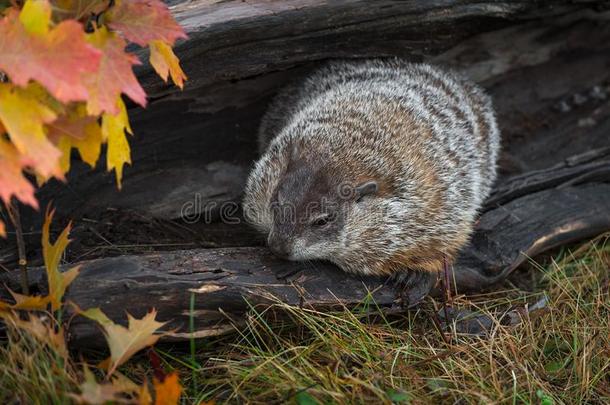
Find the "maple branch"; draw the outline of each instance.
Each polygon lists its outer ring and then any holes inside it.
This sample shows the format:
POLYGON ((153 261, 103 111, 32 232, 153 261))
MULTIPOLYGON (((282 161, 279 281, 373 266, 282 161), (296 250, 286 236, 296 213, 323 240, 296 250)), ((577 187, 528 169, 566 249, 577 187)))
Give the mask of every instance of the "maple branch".
POLYGON ((18 204, 12 201, 8 204, 6 204, 6 209, 9 217, 14 226, 18 251, 18 262, 21 274, 21 284, 22 294, 29 295, 29 283, 27 265, 27 261, 26 250, 18 204))

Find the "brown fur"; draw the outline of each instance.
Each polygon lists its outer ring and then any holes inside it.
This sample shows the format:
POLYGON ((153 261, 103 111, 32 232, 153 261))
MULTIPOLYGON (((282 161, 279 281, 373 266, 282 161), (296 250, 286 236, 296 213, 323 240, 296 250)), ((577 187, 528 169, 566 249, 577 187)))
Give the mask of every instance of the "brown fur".
POLYGON ((327 259, 349 272, 390 275, 412 270, 433 273, 441 271, 446 260, 451 261, 469 239, 478 209, 488 193, 495 178, 495 166, 499 145, 499 134, 490 100, 477 86, 452 74, 430 66, 412 64, 398 60, 371 60, 355 62, 337 62, 322 69, 299 86, 291 86, 279 95, 264 119, 260 129, 261 150, 265 152, 253 171, 247 184, 244 212, 247 219, 269 235, 270 246, 278 253, 293 260, 327 259), (337 208, 316 210, 300 224, 283 223, 269 211, 269 202, 277 197, 277 188, 282 188, 283 199, 300 210, 310 203, 326 199, 339 203, 337 208), (355 195, 347 198, 338 196, 337 189, 347 184, 355 187, 355 195), (319 217, 332 218, 318 222, 319 217))

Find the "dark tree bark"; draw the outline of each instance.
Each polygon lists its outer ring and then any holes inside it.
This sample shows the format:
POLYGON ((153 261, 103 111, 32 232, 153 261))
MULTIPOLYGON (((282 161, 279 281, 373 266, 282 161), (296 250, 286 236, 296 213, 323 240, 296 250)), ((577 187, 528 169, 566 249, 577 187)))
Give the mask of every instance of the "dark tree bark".
POLYGON ((395 56, 447 65, 462 72, 486 87, 494 98, 504 139, 502 174, 509 175, 549 167, 571 155, 607 145, 610 109, 606 101, 587 96, 595 86, 605 88, 609 79, 610 29, 610 1, 493 1, 485 2, 447 0, 418 2, 389 0, 361 1, 343 0, 328 2, 319 0, 297 1, 178 1, 172 10, 189 34, 191 39, 178 45, 176 51, 189 78, 184 91, 163 84, 148 67, 143 66, 139 72, 152 101, 147 109, 135 108, 129 113, 136 135, 132 141, 133 165, 126 168, 123 192, 117 192, 113 176, 101 168, 92 173, 86 165, 76 164, 67 186, 56 181, 41 192, 42 200, 53 200, 59 212, 73 217, 90 216, 111 207, 133 209, 164 219, 179 218, 184 205, 199 196, 203 206, 208 202, 218 203, 211 214, 216 215, 221 202, 239 201, 245 178, 256 156, 255 132, 260 118, 273 94, 289 80, 301 77, 324 61, 333 58, 379 57, 395 56), (585 102, 572 103, 572 96, 585 95, 585 102))
MULTIPOLYGON (((83 263, 82 272, 66 295, 83 308, 99 306, 115 321, 124 320, 125 310, 140 317, 152 306, 159 310, 159 320, 171 320, 172 339, 186 339, 190 295, 195 295, 196 337, 223 334, 241 321, 249 304, 264 305, 277 299, 290 304, 320 307, 357 304, 370 292, 380 306, 389 307, 416 302, 422 293, 416 288, 397 298, 393 285, 386 280, 348 276, 329 264, 288 263, 274 259, 248 227, 217 223, 222 203, 239 201, 247 174, 256 156, 255 128, 271 97, 285 83, 306 74, 328 58, 397 57, 448 65, 482 84, 493 97, 503 137, 500 180, 486 204, 471 244, 461 253, 452 271, 460 291, 484 289, 501 280, 528 258, 555 247, 610 230, 610 20, 609 1, 472 1, 468 0, 400 1, 260 1, 171 1, 173 12, 191 36, 176 48, 189 80, 183 93, 161 83, 146 66, 138 71, 151 97, 147 110, 131 108, 130 115, 136 135, 132 143, 134 167, 127 168, 122 192, 116 192, 113 177, 101 168, 92 172, 75 162, 67 185, 56 183, 45 186, 38 195, 43 202, 53 200, 61 219, 75 219, 74 243, 68 253, 68 259, 101 258, 83 263), (213 221, 184 222, 184 214, 205 216, 213 221), (167 251, 180 245, 190 250, 167 251)), ((100 343, 101 336, 93 324, 77 319, 70 325, 73 338, 85 346, 100 343)), ((0 256, 7 267, 15 267, 14 247, 4 243, 0 256)), ((44 291, 46 287, 41 269, 31 271, 31 289, 44 291)), ((17 290, 17 273, 0 274, 0 281, 17 290)), ((23 215, 31 230, 40 229, 40 214, 23 215)), ((38 234, 28 242, 34 247, 38 234)))

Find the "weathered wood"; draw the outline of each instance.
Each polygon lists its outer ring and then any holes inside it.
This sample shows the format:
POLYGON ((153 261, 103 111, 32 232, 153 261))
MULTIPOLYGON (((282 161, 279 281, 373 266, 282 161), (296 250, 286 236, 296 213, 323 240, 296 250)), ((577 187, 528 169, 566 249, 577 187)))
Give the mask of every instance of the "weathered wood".
POLYGON ((591 150, 582 154, 572 156, 564 161, 550 168, 534 171, 521 175, 517 175, 506 179, 496 186, 490 196, 486 201, 484 211, 492 209, 519 197, 534 193, 541 190, 557 186, 577 185, 585 182, 606 181, 610 176, 610 146, 605 148, 591 150))
MULTIPOLYGON (((111 319, 124 321, 125 310, 139 317, 152 307, 157 307, 161 320, 171 320, 167 328, 173 330, 168 339, 187 340, 190 298, 194 294, 195 337, 218 335, 230 331, 235 322, 240 323, 249 307, 276 301, 295 305, 306 305, 321 308, 337 305, 354 305, 363 301, 369 293, 381 307, 397 306, 402 298, 396 291, 392 280, 348 275, 328 263, 293 263, 277 259, 265 248, 227 248, 222 249, 195 249, 135 256, 123 256, 82 263, 81 274, 68 290, 67 298, 83 308, 100 307, 111 319)), ((608 150, 602 150, 585 157, 578 156, 553 169, 534 172, 506 181, 507 187, 500 186, 495 194, 509 200, 482 215, 471 243, 461 254, 453 267, 453 274, 459 291, 482 289, 500 280, 530 257, 557 246, 593 236, 610 229, 610 161, 605 160, 608 150), (582 171, 592 165, 600 169, 598 176, 582 181, 582 171), (532 185, 536 185, 536 192, 531 192, 532 185)), ((71 334, 77 343, 90 346, 103 343, 94 323, 76 318, 70 325, 71 334)), ((32 276, 32 289, 43 292, 46 287, 43 273, 39 268, 32 276)), ((19 273, 0 274, 0 282, 18 289, 19 273)), ((406 292, 409 303, 419 301, 421 291, 412 290, 406 292)))
MULTIPOLYGON (((184 65, 193 78, 190 89, 227 80, 242 79, 325 59, 347 57, 396 56, 420 58, 437 54, 452 47, 471 35, 522 21, 544 18, 552 18, 588 8, 603 9, 610 2, 585 0, 579 2, 550 0, 532 2, 516 1, 430 0, 426 1, 368 0, 285 0, 281 1, 241 0, 220 1, 196 0, 177 4, 171 9, 191 38, 177 47, 184 65)), ((141 76, 149 80, 149 90, 158 82, 150 69, 143 68, 141 76)))
MULTIPOLYGON (((102 168, 92 171, 74 161, 67 186, 54 181, 38 193, 42 202, 54 201, 60 219, 75 219, 74 243, 68 250, 68 260, 84 257, 105 257, 83 264, 82 273, 69 290, 68 297, 82 307, 100 306, 113 320, 122 321, 126 310, 139 317, 155 305, 162 320, 171 320, 172 339, 186 339, 190 295, 195 294, 195 336, 217 335, 229 331, 251 305, 270 303, 274 297, 294 305, 305 304, 319 307, 360 302, 371 290, 379 306, 397 305, 393 286, 385 280, 348 276, 327 263, 287 263, 273 258, 246 226, 183 222, 183 215, 203 212, 217 219, 221 203, 239 201, 244 181, 256 155, 255 134, 258 122, 272 95, 289 80, 302 76, 326 59, 395 56, 449 65, 482 84, 494 98, 503 137, 500 181, 486 205, 472 242, 462 253, 453 269, 457 285, 464 291, 489 286, 503 278, 527 258, 554 247, 596 235, 610 228, 610 11, 610 1, 495 1, 453 0, 413 1, 377 0, 238 1, 176 0, 172 9, 191 37, 176 48, 189 79, 184 93, 162 84, 145 65, 137 71, 152 99, 147 110, 129 110, 136 136, 132 143, 134 165, 126 170, 122 193, 116 191, 113 177, 102 168), (108 257, 125 251, 124 245, 159 252, 108 257), (192 250, 162 251, 179 245, 192 250), (195 249, 195 246, 219 246, 212 249, 195 249)), ((72 339, 84 345, 100 344, 102 338, 93 324, 76 318, 71 324, 72 339)), ((30 231, 29 258, 36 262, 40 213, 27 212, 24 219, 30 231)), ((15 267, 14 247, 0 240, 0 256, 7 267, 15 267)), ((32 289, 42 291, 46 288, 42 271, 34 270, 31 275, 32 289)), ((0 274, 0 281, 18 289, 15 273, 0 274)), ((417 301, 421 291, 406 291, 409 302, 417 301)))
POLYGON ((486 86, 495 100, 504 137, 503 172, 513 174, 547 167, 572 154, 607 145, 606 134, 610 127, 610 108, 606 102, 588 96, 582 104, 572 105, 570 100, 576 94, 586 95, 596 86, 606 87, 610 79, 607 65, 610 53, 610 13, 597 11, 609 5, 610 1, 536 1, 491 1, 487 2, 440 0, 422 2, 386 0, 374 1, 231 1, 213 2, 200 0, 177 3, 172 9, 191 37, 176 49, 189 79, 183 92, 164 85, 145 64, 138 73, 152 97, 148 109, 134 109, 129 113, 136 135, 132 142, 133 166, 126 168, 123 191, 116 191, 113 177, 101 168, 94 172, 75 162, 68 186, 55 182, 42 190, 42 201, 54 201, 59 213, 73 218, 100 212, 110 206, 123 209, 133 209, 166 219, 178 218, 183 206, 199 197, 204 204, 208 201, 238 201, 244 179, 256 155, 255 132, 270 97, 287 81, 303 75, 323 61, 331 58, 396 56, 451 65, 486 86), (217 166, 232 177, 222 183, 213 181, 218 173, 217 166), (552 107, 566 100, 572 109, 561 113, 552 107))

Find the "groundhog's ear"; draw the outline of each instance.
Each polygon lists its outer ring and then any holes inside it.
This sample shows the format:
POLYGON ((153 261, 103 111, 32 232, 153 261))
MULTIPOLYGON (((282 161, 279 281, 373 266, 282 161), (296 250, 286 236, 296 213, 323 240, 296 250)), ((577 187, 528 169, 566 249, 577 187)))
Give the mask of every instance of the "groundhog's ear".
POLYGON ((362 183, 355 188, 355 195, 356 201, 359 201, 364 197, 368 195, 373 195, 377 193, 378 189, 378 185, 376 181, 371 180, 366 182, 362 183))

